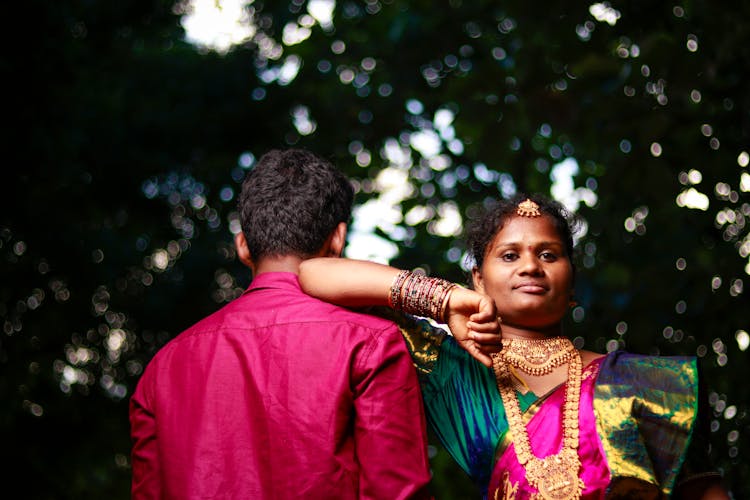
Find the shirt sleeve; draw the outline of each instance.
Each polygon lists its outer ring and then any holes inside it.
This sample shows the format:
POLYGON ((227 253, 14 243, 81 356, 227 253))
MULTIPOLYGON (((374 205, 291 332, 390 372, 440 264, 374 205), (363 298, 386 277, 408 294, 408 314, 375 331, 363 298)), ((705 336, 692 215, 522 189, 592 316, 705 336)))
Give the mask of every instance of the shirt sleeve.
POLYGON ((393 325, 373 335, 368 352, 364 352, 356 363, 354 376, 355 386, 354 391, 356 456, 360 466, 360 498, 385 498, 394 499, 429 498, 428 485, 430 478, 427 450, 426 422, 421 394, 416 374, 409 355, 397 328, 393 325))
POLYGON ((131 428, 132 448, 131 458, 132 464, 132 485, 131 496, 132 500, 145 499, 156 499, 162 497, 160 480, 161 476, 155 415, 148 409, 144 392, 144 380, 142 379, 130 401, 129 414, 131 428))

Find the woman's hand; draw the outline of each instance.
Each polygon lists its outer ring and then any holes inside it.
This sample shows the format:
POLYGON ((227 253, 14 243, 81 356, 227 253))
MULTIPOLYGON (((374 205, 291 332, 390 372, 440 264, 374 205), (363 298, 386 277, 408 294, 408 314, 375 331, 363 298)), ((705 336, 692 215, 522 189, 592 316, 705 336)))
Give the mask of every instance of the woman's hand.
POLYGON ((500 320, 497 316, 497 312, 494 302, 487 296, 465 288, 457 287, 452 290, 448 300, 446 313, 447 323, 454 337, 469 354, 487 367, 492 367, 492 362, 489 353, 496 352, 501 349, 500 320))

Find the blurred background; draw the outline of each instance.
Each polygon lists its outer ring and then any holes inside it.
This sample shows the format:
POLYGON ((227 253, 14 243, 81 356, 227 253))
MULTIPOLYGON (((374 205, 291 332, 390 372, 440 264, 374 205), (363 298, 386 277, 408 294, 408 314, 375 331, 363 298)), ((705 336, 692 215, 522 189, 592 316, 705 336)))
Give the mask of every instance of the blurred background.
MULTIPOLYGON (((8 5, 2 70, 6 86, 5 166, 0 184, 0 433, 3 486, 23 498, 130 498, 128 400, 143 369, 155 351, 186 327, 237 297, 251 280, 234 255, 232 236, 238 229, 236 199, 243 176, 269 148, 304 146, 330 159, 354 179, 358 198, 346 255, 416 268, 463 283, 467 267, 461 231, 478 207, 490 199, 533 190, 550 194, 586 219, 577 244, 577 302, 565 326, 578 345, 604 353, 620 347, 641 353, 699 356, 710 395, 713 456, 737 498, 749 498, 750 386, 748 293, 750 244, 750 96, 745 76, 750 67, 749 2, 699 0, 590 2, 507 0, 142 0, 136 1, 32 0, 8 5)), ((433 492, 438 499, 477 498, 477 490, 432 437, 433 492)))

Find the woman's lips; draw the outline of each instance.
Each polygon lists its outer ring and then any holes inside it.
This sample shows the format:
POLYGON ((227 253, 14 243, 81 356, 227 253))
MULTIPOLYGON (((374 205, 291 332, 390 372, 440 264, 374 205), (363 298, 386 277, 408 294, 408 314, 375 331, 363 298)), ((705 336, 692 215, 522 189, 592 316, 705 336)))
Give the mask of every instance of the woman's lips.
POLYGON ((525 293, 536 294, 541 294, 546 292, 547 288, 544 284, 536 282, 523 282, 516 285, 514 289, 525 293))

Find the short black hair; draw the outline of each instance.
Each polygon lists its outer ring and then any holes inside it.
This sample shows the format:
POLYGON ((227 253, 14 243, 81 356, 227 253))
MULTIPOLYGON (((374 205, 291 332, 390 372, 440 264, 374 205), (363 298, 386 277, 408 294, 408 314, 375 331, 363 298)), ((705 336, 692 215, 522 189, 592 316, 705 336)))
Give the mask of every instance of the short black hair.
POLYGON ((488 247, 509 218, 517 215, 516 211, 520 202, 529 199, 537 204, 542 215, 550 217, 558 233, 565 244, 566 254, 573 268, 575 275, 575 267, 573 257, 574 240, 573 236, 580 228, 582 221, 578 215, 567 210, 562 204, 538 193, 530 194, 519 193, 509 198, 490 201, 483 209, 478 217, 471 221, 468 227, 466 238, 468 255, 477 268, 481 268, 488 247))
POLYGON ((354 194, 352 185, 348 178, 329 161, 305 149, 293 148, 284 150, 274 149, 264 154, 244 179, 238 203, 241 226, 253 260, 267 257, 294 256, 309 258, 320 250, 328 237, 340 222, 349 222, 354 194))

